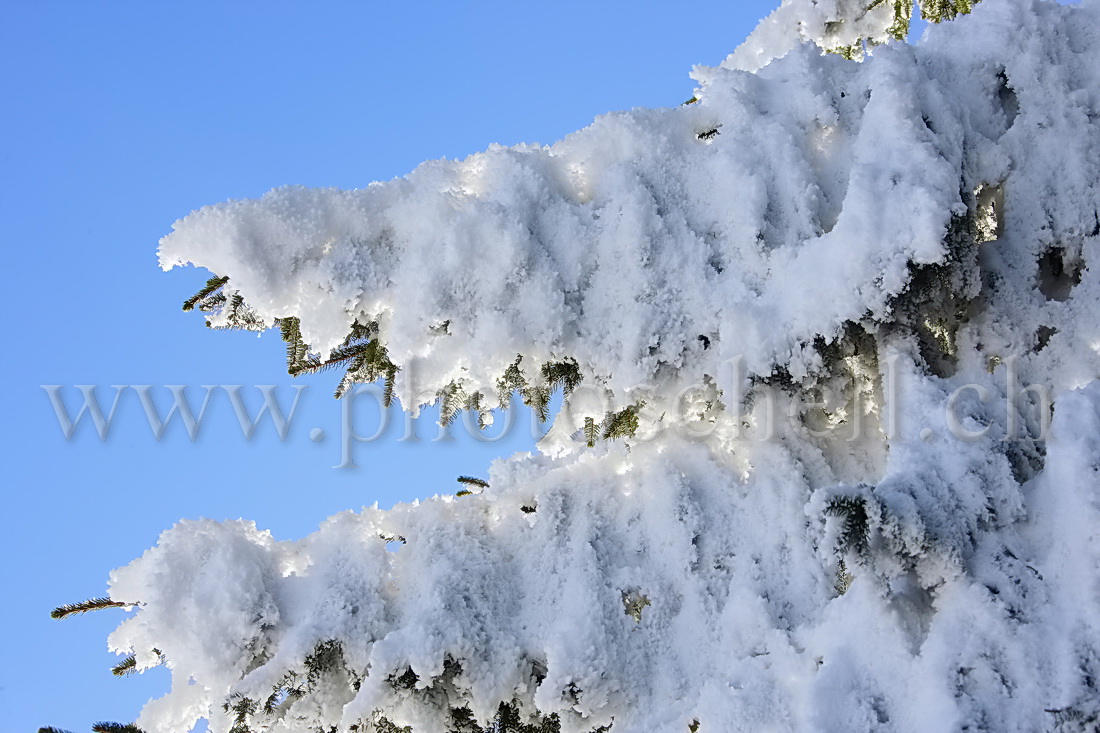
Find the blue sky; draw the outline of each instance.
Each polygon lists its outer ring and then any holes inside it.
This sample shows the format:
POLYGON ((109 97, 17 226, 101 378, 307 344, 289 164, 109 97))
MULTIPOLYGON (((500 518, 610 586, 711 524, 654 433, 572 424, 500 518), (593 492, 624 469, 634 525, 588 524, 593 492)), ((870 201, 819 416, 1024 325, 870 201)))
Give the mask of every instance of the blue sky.
MULTIPOLYGON (((435 441, 430 416, 419 423, 420 441, 399 441, 399 425, 381 440, 354 448, 359 468, 337 470, 340 405, 330 397, 336 374, 294 381, 285 374, 282 344, 274 334, 212 333, 178 306, 210 276, 193 269, 160 272, 155 247, 174 220, 203 205, 260 194, 278 184, 355 187, 405 174, 424 159, 465 157, 493 143, 553 142, 605 111, 641 106, 674 106, 692 95, 688 71, 694 63, 718 63, 777 2, 680 5, 637 2, 557 3, 541 5, 497 2, 443 3, 29 3, 0 5, 0 235, 7 283, 4 383, 11 388, 2 426, 5 461, 3 532, 9 599, 0 610, 7 633, 0 677, 0 730, 21 731, 49 725, 85 732, 95 720, 131 721, 147 699, 168 689, 164 670, 118 681, 104 638, 125 615, 111 610, 56 622, 47 616, 53 606, 104 594, 108 574, 154 544, 159 533, 182 517, 251 518, 279 539, 299 539, 335 512, 455 491, 457 474, 485 475, 489 460, 531 447, 530 431, 518 430, 500 442, 435 441), (205 385, 279 385, 277 392, 288 406, 297 383, 306 386, 286 441, 280 442, 269 420, 246 442, 223 390, 215 393, 196 442, 174 421, 159 442, 152 437, 135 391, 124 390, 109 437, 103 442, 86 422, 66 441, 42 385, 61 384, 72 411, 79 405, 75 384, 97 384, 108 407, 116 385, 186 385, 197 408, 205 385), (325 441, 308 439, 316 426, 326 430, 325 441)), ((362 432, 370 432, 378 416, 362 405, 354 414, 362 432)), ((168 390, 154 386, 163 414, 168 390)), ((242 392, 255 409, 254 388, 242 392)))

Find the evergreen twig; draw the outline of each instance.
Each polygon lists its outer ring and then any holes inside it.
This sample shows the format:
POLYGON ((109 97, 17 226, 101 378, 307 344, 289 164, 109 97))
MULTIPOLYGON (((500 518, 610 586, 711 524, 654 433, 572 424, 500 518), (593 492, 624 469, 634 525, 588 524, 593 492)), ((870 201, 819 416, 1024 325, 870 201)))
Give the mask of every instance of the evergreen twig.
POLYGON ((385 375, 383 399, 383 407, 388 408, 392 405, 393 397, 395 392, 397 368, 391 364, 387 370, 385 375))
POLYGON ((122 677, 132 674, 136 671, 136 655, 131 654, 113 667, 111 669, 112 674, 118 677, 122 677))
MULTIPOLYGON (((120 663, 112 667, 111 671, 113 675, 120 677, 126 676, 132 674, 137 671, 136 654, 131 654, 123 659, 120 663)), ((160 657, 159 663, 163 664, 165 660, 162 652, 158 648, 153 648, 152 652, 156 654, 160 657)))
POLYGON ((55 619, 61 619, 76 614, 82 614, 91 611, 115 607, 128 607, 136 604, 115 601, 107 597, 99 597, 90 599, 79 603, 62 605, 54 609, 51 613, 51 617, 55 619))
POLYGON ((260 319, 252 309, 248 307, 240 293, 234 293, 229 296, 225 307, 226 313, 226 322, 222 325, 210 326, 216 330, 243 330, 256 331, 265 330, 266 326, 262 319, 260 319))
POLYGON ((442 426, 451 425, 456 419, 461 409, 461 405, 465 403, 467 397, 459 384, 453 381, 440 391, 440 409, 439 424, 442 426))
POLYGON ((545 385, 536 385, 527 388, 522 391, 524 402, 536 415, 540 422, 545 422, 550 418, 549 407, 551 392, 545 385))
POLYGON ((229 276, 221 277, 216 276, 209 279, 202 289, 185 301, 182 306, 182 311, 191 311, 198 303, 214 293, 229 281, 229 276))
POLYGON ((500 409, 505 410, 510 409, 512 402, 512 396, 515 391, 523 392, 527 386, 527 382, 519 365, 522 360, 522 355, 517 355, 515 362, 507 368, 501 378, 497 380, 497 386, 499 405, 500 409))
POLYGON ((583 430, 587 446, 590 448, 594 447, 600 436, 599 429, 593 417, 585 417, 583 430))
POLYGON ((281 318, 277 322, 283 340, 287 345, 286 355, 288 372, 293 374, 293 369, 308 356, 307 348, 302 339, 300 328, 300 320, 296 317, 281 318))
MULTIPOLYGON (((234 723, 230 729, 230 733, 251 733, 251 729, 248 725, 248 718, 255 714, 259 706, 258 702, 248 697, 241 696, 234 704, 227 702, 222 705, 224 712, 235 714, 234 723)), ((236 694, 229 699, 236 697, 236 694)))
POLYGON ((223 306, 228 300, 224 293, 218 292, 200 301, 197 306, 201 312, 210 313, 216 311, 223 306))
POLYGON ((316 644, 313 652, 305 657, 306 675, 305 685, 307 691, 312 691, 316 686, 322 675, 344 662, 342 643, 334 638, 316 644))
POLYGON ((480 391, 476 391, 467 397, 464 404, 464 409, 477 414, 477 426, 480 431, 484 431, 489 425, 487 418, 489 411, 483 404, 484 395, 480 391))
POLYGON ((629 406, 618 412, 608 414, 604 421, 603 438, 609 440, 631 437, 635 435, 639 425, 638 415, 645 403, 640 401, 637 403, 629 406))
POLYGON ((841 518, 843 523, 839 541, 839 551, 852 551, 859 555, 865 554, 868 548, 869 534, 869 521, 866 501, 863 497, 842 496, 835 498, 828 502, 825 513, 830 516, 841 518))
POLYGON ((543 378, 549 390, 552 391, 560 386, 563 390, 564 396, 568 397, 583 379, 579 366, 573 358, 557 362, 548 362, 542 365, 541 370, 543 378))
POLYGON ((92 727, 93 733, 145 733, 133 723, 120 723, 103 721, 95 723, 92 727))

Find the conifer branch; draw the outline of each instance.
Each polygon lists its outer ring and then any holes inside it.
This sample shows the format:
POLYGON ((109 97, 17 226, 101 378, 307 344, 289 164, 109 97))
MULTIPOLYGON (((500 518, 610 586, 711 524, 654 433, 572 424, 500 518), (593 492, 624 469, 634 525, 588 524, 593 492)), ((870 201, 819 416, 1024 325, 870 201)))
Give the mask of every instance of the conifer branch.
POLYGON ((515 362, 507 368, 501 378, 497 380, 498 401, 500 409, 506 410, 511 407, 513 393, 517 391, 523 392, 528 384, 519 365, 523 359, 522 355, 517 355, 515 362))
POLYGON ((489 424, 487 417, 489 411, 483 404, 484 395, 480 391, 476 391, 467 397, 463 408, 477 415, 477 426, 480 431, 486 430, 489 424))
POLYGON ((549 407, 551 392, 545 385, 536 385, 527 388, 522 391, 524 402, 527 406, 531 408, 541 422, 545 422, 550 418, 549 407))
POLYGON ((301 337, 300 320, 296 317, 281 318, 277 322, 283 342, 287 343, 286 354, 288 372, 293 373, 293 369, 308 356, 308 350, 301 337))
POLYGON ((285 675, 280 683, 272 688, 273 692, 265 701, 261 709, 264 714, 273 716, 279 706, 288 707, 298 700, 305 696, 306 692, 297 685, 298 673, 292 671, 285 675))
POLYGON ((623 591, 621 595, 625 614, 634 619, 636 623, 640 623, 644 609, 652 604, 650 599, 644 594, 639 591, 636 590, 632 591, 623 591))
POLYGON ((393 397, 395 392, 397 368, 392 365, 386 371, 384 384, 383 403, 383 407, 388 408, 392 405, 393 397))
POLYGON ((92 727, 93 733, 145 733, 133 723, 119 724, 121 723, 103 721, 95 723, 92 727))
POLYGON ((223 306, 228 300, 224 293, 218 292, 200 301, 197 306, 201 312, 208 313, 215 312, 223 306))
POLYGON ((239 330, 260 331, 266 329, 266 325, 245 302, 242 296, 238 293, 234 293, 228 296, 226 307, 226 322, 221 325, 211 326, 216 330, 239 330))
POLYGON ((322 675, 335 668, 338 664, 342 665, 344 661, 342 645, 340 641, 332 639, 316 644, 313 652, 305 658, 306 674, 305 686, 307 691, 312 691, 316 686, 322 675))
POLYGON ((389 358, 386 348, 377 336, 368 340, 360 340, 378 332, 375 323, 367 327, 361 327, 357 334, 354 330, 345 341, 344 345, 332 350, 328 361, 322 362, 313 357, 303 369, 291 373, 295 376, 302 373, 321 371, 326 369, 348 364, 344 375, 334 394, 338 400, 354 383, 370 383, 384 378, 383 406, 388 407, 392 404, 398 368, 389 358))
POLYGON ((603 428, 603 439, 610 440, 632 437, 636 434, 639 425, 638 414, 644 406, 644 402, 640 401, 637 403, 629 406, 620 411, 613 413, 609 413, 605 419, 603 428))
POLYGON ((335 399, 341 399, 354 382, 349 371, 343 375, 335 390, 333 395, 335 399))
POLYGON ((585 417, 583 431, 586 441, 587 446, 590 448, 594 447, 600 436, 599 429, 593 417, 585 417))
POLYGON ((259 706, 258 702, 247 697, 241 697, 236 703, 231 704, 227 702, 223 704, 223 710, 227 713, 233 713, 235 716, 233 725, 230 729, 230 733, 251 733, 251 729, 248 725, 247 719, 256 713, 259 706))
POLYGON ((852 551, 859 555, 865 554, 868 548, 869 534, 869 521, 866 501, 863 497, 842 496, 835 498, 828 502, 825 513, 830 516, 841 518, 843 523, 839 540, 839 551, 852 551))
MULTIPOLYGON (((130 675, 137 671, 136 654, 131 654, 125 658, 111 669, 112 674, 119 677, 130 675)), ((159 649, 153 647, 152 652, 159 657, 158 665, 162 664, 166 661, 164 655, 159 649)))
POLYGON ((457 382, 453 381, 440 391, 440 400, 441 404, 439 422, 440 426, 446 426, 452 424, 457 418, 462 406, 466 400, 466 396, 464 392, 457 382))
POLYGON ((276 708, 285 700, 284 689, 281 685, 275 685, 272 692, 265 701, 261 709, 265 715, 274 715, 276 708))
POLYGON ((217 291, 229 281, 229 277, 215 277, 209 279, 202 289, 199 290, 196 294, 184 301, 182 308, 183 311, 191 311, 199 301, 203 300, 217 291))
POLYGON ((61 619, 76 614, 82 614, 91 611, 115 607, 128 607, 136 604, 115 601, 106 597, 100 597, 73 604, 68 604, 57 607, 51 613, 51 617, 55 619, 61 619))
MULTIPOLYGON (((305 374, 317 373, 338 367, 363 355, 365 351, 369 348, 370 344, 358 344, 354 346, 339 346, 330 353, 330 357, 324 361, 315 356, 310 356, 301 360, 295 365, 288 368, 288 374, 295 377, 305 374)), ((347 371, 353 371, 355 366, 347 371)))
POLYGON ((121 677, 133 674, 136 670, 136 655, 132 654, 123 659, 123 660, 110 669, 114 676, 121 677))
POLYGON ((563 389, 564 396, 568 397, 583 380, 579 366, 575 360, 567 359, 559 362, 548 362, 542 365, 541 372, 548 389, 552 391, 559 387, 563 389))
POLYGON ((393 689, 397 690, 404 689, 414 689, 420 677, 414 671, 410 665, 401 675, 394 674, 388 675, 387 680, 393 689))
POLYGON ((379 328, 377 321, 370 321, 365 324, 361 324, 357 320, 352 323, 348 336, 346 337, 343 345, 347 346, 359 341, 364 341, 372 339, 378 334, 379 328))
POLYGON ((460 483, 467 485, 478 487, 482 489, 488 489, 490 485, 489 482, 479 478, 464 475, 457 477, 456 480, 460 483))
POLYGON ((71 733, 71 731, 50 726, 46 726, 38 728, 38 733, 71 733))
POLYGON ((939 23, 945 20, 952 20, 960 14, 968 14, 972 11, 974 6, 979 0, 921 0, 919 4, 922 19, 934 23, 939 23))

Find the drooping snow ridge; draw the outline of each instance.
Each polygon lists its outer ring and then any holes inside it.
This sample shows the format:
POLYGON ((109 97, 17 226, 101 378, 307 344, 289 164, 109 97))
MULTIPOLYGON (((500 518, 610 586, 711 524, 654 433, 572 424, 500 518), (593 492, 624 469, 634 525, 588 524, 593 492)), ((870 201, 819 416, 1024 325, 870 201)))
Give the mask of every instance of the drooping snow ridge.
POLYGON ((436 731, 492 721, 502 703, 564 731, 805 730, 1082 730, 1100 715, 1100 273, 1100 2, 1066 6, 1027 0, 986 0, 969 16, 930 31, 918 46, 886 46, 859 64, 802 45, 755 73, 721 67, 696 69, 700 102, 683 108, 611 114, 551 147, 494 148, 461 162, 428 162, 405 178, 355 191, 279 189, 261 198, 205 208, 178 222, 160 247, 164 267, 191 262, 224 276, 262 320, 299 317, 306 342, 321 353, 342 341, 354 321, 376 321, 401 379, 490 386, 519 353, 530 363, 574 357, 586 378, 628 401, 636 385, 649 385, 650 413, 634 439, 590 448, 555 427, 540 454, 495 462, 484 494, 338 515, 301 542, 278 542, 248 523, 181 522, 142 558, 112 575, 111 598, 142 604, 110 639, 143 667, 168 660, 173 692, 149 704, 138 723, 147 731, 179 731, 208 716, 214 730, 393 730, 436 731), (652 408, 658 397, 706 383, 703 417, 652 408), (791 401, 793 420, 776 420, 763 387, 791 401), (796 399, 828 390, 841 395, 812 406, 796 399))
POLYGON ((282 188, 261 198, 205 208, 176 223, 159 250, 164 268, 190 262, 225 275, 262 319, 300 316, 305 341, 322 354, 345 338, 353 320, 379 319, 391 359, 427 385, 492 385, 519 352, 535 364, 566 354, 617 392, 644 383, 718 375, 720 362, 744 354, 748 369, 761 374, 782 363, 800 377, 817 358, 805 348, 818 334, 832 340, 845 320, 889 318, 892 300, 907 288, 910 264, 945 261, 944 234, 952 213, 965 210, 962 193, 1012 177, 1007 208, 1015 230, 1031 249, 1050 245, 1047 207, 1054 205, 1058 231, 1088 234, 1094 226, 1092 188, 1083 178, 1095 159, 1094 128, 1071 117, 1094 110, 1089 29, 1070 23, 1062 37, 1043 27, 1049 22, 1011 3, 979 15, 988 31, 954 49, 955 34, 943 33, 920 50, 902 46, 881 49, 871 64, 851 64, 805 45, 756 76, 720 68, 696 70, 702 102, 682 108, 610 114, 552 147, 494 148, 460 162, 427 162, 406 178, 353 191, 282 188), (1010 131, 1005 105, 1011 102, 1020 116, 1010 131), (1003 100, 1002 68, 1013 99, 1003 100))

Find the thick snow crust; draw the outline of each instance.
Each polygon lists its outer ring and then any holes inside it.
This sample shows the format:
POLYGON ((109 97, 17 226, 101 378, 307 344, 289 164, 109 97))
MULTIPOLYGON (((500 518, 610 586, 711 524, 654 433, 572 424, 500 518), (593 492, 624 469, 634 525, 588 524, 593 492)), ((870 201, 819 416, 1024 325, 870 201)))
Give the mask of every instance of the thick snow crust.
POLYGON ((149 732, 183 731, 204 716, 220 731, 241 720, 254 730, 370 729, 383 718, 416 731, 446 730, 463 707, 484 726, 505 702, 527 715, 556 715, 564 731, 687 731, 825 730, 1077 730, 1100 715, 1100 133, 1100 2, 1068 6, 1024 0, 985 0, 971 15, 929 30, 919 45, 884 45, 859 64, 802 44, 756 71, 749 61, 696 69, 697 104, 609 114, 551 147, 495 147, 465 160, 427 162, 404 178, 352 191, 281 188, 261 198, 206 207, 181 220, 160 244, 163 267, 192 263, 224 276, 261 320, 299 317, 304 340, 321 355, 342 341, 354 322, 377 322, 408 408, 451 383, 488 392, 509 365, 575 359, 600 408, 576 407, 585 416, 645 400, 636 437, 586 446, 564 414, 539 453, 497 461, 484 493, 335 515, 309 538, 279 542, 249 522, 182 522, 111 580, 111 598, 141 604, 109 641, 144 667, 167 660, 173 691, 148 705, 137 724, 149 732), (801 398, 830 392, 822 407, 801 398))

